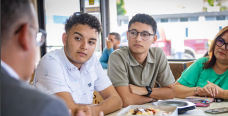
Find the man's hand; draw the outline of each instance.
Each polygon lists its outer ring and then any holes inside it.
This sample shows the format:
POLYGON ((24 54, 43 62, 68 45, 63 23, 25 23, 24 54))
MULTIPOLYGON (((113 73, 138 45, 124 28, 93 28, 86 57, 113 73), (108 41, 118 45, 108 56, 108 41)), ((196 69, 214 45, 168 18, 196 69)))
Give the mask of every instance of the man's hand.
POLYGON ((113 48, 113 43, 110 41, 106 39, 105 38, 107 47, 109 49, 113 48))
POLYGON ((129 89, 131 93, 139 95, 147 95, 148 92, 145 87, 140 87, 130 84, 129 85, 129 89))
MULTIPOLYGON (((81 110, 77 112, 79 113, 76 114, 76 116, 86 116, 86 114, 82 111, 81 110)), ((102 112, 100 112, 99 116, 104 116, 104 113, 102 112)))
POLYGON ((74 116, 78 116, 76 115, 82 111, 84 115, 85 116, 92 116, 92 114, 91 107, 90 107, 86 105, 79 105, 75 110, 75 112, 74 116))

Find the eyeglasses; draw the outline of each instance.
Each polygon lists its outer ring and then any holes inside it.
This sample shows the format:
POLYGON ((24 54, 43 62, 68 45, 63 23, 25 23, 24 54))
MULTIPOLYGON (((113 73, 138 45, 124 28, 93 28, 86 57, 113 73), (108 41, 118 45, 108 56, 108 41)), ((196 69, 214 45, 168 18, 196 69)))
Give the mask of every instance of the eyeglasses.
POLYGON ((219 37, 217 37, 216 40, 216 45, 219 47, 221 47, 225 44, 225 49, 228 50, 228 43, 225 43, 225 41, 223 38, 219 37))
POLYGON ((139 33, 140 33, 141 39, 145 41, 147 41, 151 35, 153 35, 154 37, 155 34, 151 34, 147 32, 142 32, 138 32, 135 30, 128 30, 129 34, 130 37, 134 39, 138 36, 139 33))
MULTIPOLYGON (((45 41, 46 37, 46 35, 47 35, 45 30, 41 29, 39 29, 39 31, 36 36, 36 45, 39 47, 43 45, 45 41)), ((18 30, 16 30, 15 34, 19 33, 19 32, 22 28, 22 26, 20 26, 18 30)), ((36 29, 34 27, 30 25, 31 28, 36 29)))
POLYGON ((46 37, 46 35, 47 35, 45 30, 41 29, 39 29, 39 31, 36 36, 36 45, 39 47, 43 45, 45 41, 46 37))

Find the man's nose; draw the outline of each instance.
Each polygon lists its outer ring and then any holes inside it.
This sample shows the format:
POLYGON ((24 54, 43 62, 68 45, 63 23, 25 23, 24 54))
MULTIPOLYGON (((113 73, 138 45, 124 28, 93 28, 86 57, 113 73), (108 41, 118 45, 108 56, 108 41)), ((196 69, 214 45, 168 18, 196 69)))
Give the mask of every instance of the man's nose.
POLYGON ((136 41, 141 41, 142 40, 141 33, 137 33, 136 38, 135 37, 136 41))
POLYGON ((81 49, 87 50, 88 46, 88 42, 87 41, 83 41, 81 45, 81 49))

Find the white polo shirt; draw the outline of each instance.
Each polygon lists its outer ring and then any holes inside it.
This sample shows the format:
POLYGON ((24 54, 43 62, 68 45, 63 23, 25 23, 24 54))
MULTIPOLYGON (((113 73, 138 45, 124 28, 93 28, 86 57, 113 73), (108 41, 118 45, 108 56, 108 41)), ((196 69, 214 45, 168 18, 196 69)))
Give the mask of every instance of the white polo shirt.
POLYGON ((34 83, 34 84, 38 89, 48 93, 50 94, 54 94, 60 92, 67 92, 71 93, 72 96, 75 102, 75 103, 82 104, 91 104, 93 100, 93 92, 96 91, 101 91, 112 85, 111 81, 107 75, 104 71, 99 61, 95 55, 94 53, 91 58, 86 62, 82 65, 80 70, 69 61, 64 52, 64 48, 56 50, 55 50, 46 54, 47 55, 43 56, 39 63, 35 72, 34 83))

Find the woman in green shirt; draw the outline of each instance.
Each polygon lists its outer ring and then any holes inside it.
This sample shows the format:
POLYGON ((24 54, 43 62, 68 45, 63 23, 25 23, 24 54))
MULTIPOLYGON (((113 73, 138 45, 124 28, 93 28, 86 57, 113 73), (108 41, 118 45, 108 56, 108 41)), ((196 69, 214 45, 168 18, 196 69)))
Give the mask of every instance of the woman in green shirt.
POLYGON ((218 33, 215 37, 215 38, 212 42, 209 52, 209 57, 204 57, 199 59, 184 71, 183 72, 181 76, 177 81, 175 84, 175 97, 181 98, 185 98, 189 96, 196 96, 194 95, 203 96, 207 96, 211 97, 218 98, 228 99, 228 26, 226 26, 218 32, 218 33))

